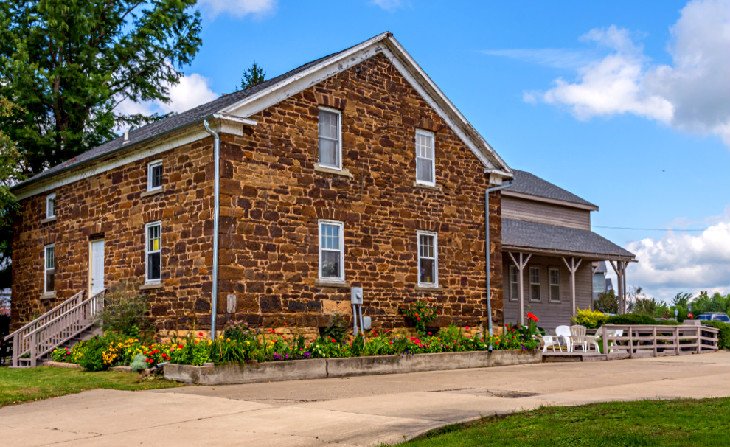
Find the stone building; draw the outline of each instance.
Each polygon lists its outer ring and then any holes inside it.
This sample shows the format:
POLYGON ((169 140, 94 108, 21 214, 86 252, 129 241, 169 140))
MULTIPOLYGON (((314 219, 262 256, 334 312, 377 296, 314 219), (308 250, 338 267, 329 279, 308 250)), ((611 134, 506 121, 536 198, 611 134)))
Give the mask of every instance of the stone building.
POLYGON ((203 105, 140 128, 45 171, 14 188, 21 204, 13 241, 13 323, 15 328, 82 291, 88 296, 122 285, 149 298, 151 316, 160 330, 210 327, 214 294, 219 328, 231 320, 266 327, 294 326, 312 329, 326 325, 335 313, 349 316, 351 287, 363 287, 364 313, 372 318, 374 327, 396 327, 404 324, 399 308, 410 301, 427 300, 439 310, 438 324, 478 325, 486 321, 485 228, 490 232, 493 317, 498 324, 503 320, 500 192, 492 193, 485 223, 485 189, 512 178, 512 171, 388 32, 343 51, 321 58, 249 89, 229 94, 203 105), (216 208, 216 146, 219 150, 219 204, 216 208), (214 239, 218 238, 217 277, 214 282, 214 239))

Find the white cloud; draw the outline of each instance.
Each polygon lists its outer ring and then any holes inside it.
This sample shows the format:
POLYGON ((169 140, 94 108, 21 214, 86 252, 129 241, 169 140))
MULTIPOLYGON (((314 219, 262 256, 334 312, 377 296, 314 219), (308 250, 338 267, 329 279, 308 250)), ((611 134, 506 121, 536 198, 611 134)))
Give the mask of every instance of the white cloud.
POLYGON ((230 15, 234 17, 239 18, 249 15, 258 16, 263 16, 273 12, 276 7, 276 0, 200 0, 199 4, 205 13, 211 17, 215 17, 222 14, 230 15))
POLYGON ((730 0, 696 0, 687 4, 671 30, 673 39, 668 49, 673 61, 671 65, 651 64, 640 46, 636 44, 627 30, 615 27, 591 30, 581 39, 608 50, 607 54, 578 68, 576 81, 557 79, 553 88, 542 92, 528 92, 523 96, 526 101, 543 101, 550 104, 567 106, 578 119, 621 114, 632 114, 665 123, 678 129, 719 136, 730 147, 730 60, 727 56, 730 52, 730 0))
POLYGON ((403 0, 371 0, 371 3, 387 11, 393 11, 400 8, 403 4, 403 0))
POLYGON ((136 114, 151 115, 155 113, 167 114, 171 112, 180 113, 212 100, 218 96, 209 86, 206 78, 196 73, 185 75, 180 78, 178 83, 169 87, 169 94, 170 100, 167 104, 160 101, 152 101, 136 102, 128 100, 124 100, 117 105, 115 111, 120 114, 136 114))
POLYGON ((730 292, 730 220, 710 226, 699 234, 669 232, 662 237, 656 239, 648 238, 627 244, 627 249, 636 254, 639 262, 630 266, 627 275, 627 283, 643 287, 649 294, 658 298, 669 298, 682 291, 696 292, 701 290, 730 292))
POLYGON ((554 48, 534 49, 524 48, 513 48, 509 49, 489 49, 481 51, 484 55, 503 57, 561 69, 577 69, 591 62, 595 56, 594 52, 554 48))

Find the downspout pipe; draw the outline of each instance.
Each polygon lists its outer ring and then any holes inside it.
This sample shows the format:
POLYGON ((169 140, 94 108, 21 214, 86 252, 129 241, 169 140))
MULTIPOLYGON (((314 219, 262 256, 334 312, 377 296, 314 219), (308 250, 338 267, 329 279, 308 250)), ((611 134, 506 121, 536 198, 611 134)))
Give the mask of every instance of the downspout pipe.
MULTIPOLYGON (((487 303, 488 325, 488 329, 490 340, 493 335, 493 325, 491 299, 491 257, 490 218, 490 213, 489 200, 491 192, 500 191, 513 185, 512 180, 496 187, 486 188, 484 197, 485 211, 485 243, 486 277, 486 291, 487 303)), ((493 347, 490 342, 489 351, 493 351, 493 347)))
POLYGON ((218 133, 212 130, 207 119, 203 120, 204 129, 214 138, 214 204, 213 227, 213 248, 212 271, 211 313, 211 326, 210 335, 211 339, 215 339, 216 333, 216 327, 218 292, 219 249, 219 226, 220 204, 220 137, 218 133))

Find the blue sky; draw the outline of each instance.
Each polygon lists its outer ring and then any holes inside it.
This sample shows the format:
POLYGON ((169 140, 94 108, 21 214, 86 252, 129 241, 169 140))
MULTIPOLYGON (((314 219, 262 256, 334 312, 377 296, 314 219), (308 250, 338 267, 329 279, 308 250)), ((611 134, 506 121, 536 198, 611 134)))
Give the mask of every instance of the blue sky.
POLYGON ((595 231, 638 253, 642 265, 629 273, 629 284, 645 287, 654 297, 665 298, 680 290, 730 290, 730 174, 730 105, 730 76, 730 65, 718 53, 730 54, 730 4, 729 0, 672 1, 485 1, 351 0, 345 1, 203 0, 203 45, 191 66, 183 68, 190 82, 173 94, 183 105, 165 107, 172 109, 236 89, 242 70, 256 60, 272 77, 310 60, 345 48, 388 29, 512 167, 529 170, 601 206, 593 221, 595 231), (604 227, 710 229, 702 232, 609 229, 604 227))

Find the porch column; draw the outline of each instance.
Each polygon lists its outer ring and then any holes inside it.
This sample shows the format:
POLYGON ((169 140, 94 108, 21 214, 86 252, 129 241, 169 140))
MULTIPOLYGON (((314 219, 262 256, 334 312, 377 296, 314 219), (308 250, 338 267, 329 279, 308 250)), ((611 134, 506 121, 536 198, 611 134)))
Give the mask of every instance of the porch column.
POLYGON ((616 260, 618 261, 610 261, 612 267, 617 276, 617 280, 619 303, 619 314, 625 314, 627 310, 626 301, 626 285, 625 272, 628 262, 626 261, 616 260))
POLYGON ((576 295, 575 278, 575 274, 580 266, 582 261, 581 259, 576 260, 574 257, 570 257, 570 263, 564 256, 562 259, 570 273, 571 292, 572 302, 572 315, 575 316, 576 312, 576 295))
POLYGON ((511 259, 517 268, 518 270, 519 299, 520 309, 520 324, 524 326, 525 320, 524 291, 524 269, 532 255, 530 253, 525 259, 524 253, 520 252, 517 253, 519 261, 516 259, 512 252, 508 252, 511 259))

